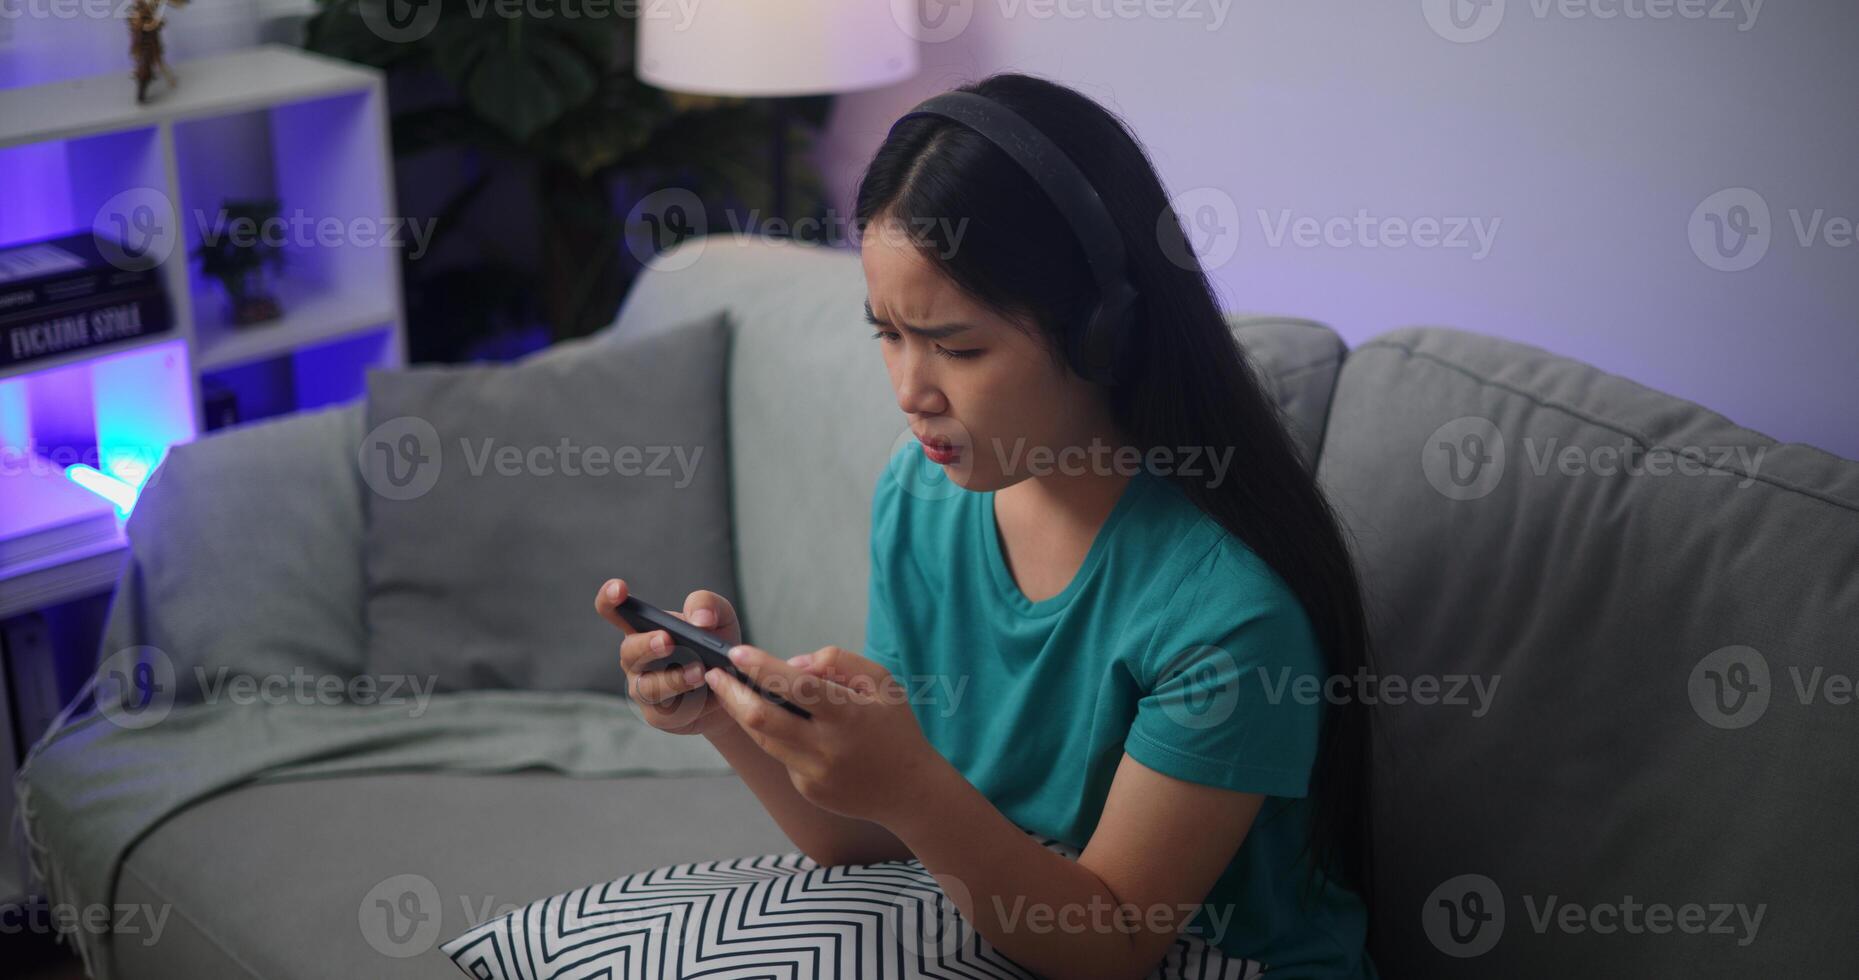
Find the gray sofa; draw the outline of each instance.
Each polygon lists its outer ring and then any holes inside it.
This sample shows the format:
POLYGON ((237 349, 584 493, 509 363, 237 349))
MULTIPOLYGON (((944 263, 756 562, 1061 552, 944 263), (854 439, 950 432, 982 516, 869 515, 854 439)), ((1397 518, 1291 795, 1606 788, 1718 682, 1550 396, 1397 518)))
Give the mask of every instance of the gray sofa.
MULTIPOLYGON (((1234 332, 1260 368, 1353 536, 1367 587, 1383 680, 1354 688, 1380 701, 1373 818, 1379 863, 1372 952, 1384 977, 1850 977, 1859 961, 1859 710, 1850 699, 1859 664, 1859 465, 1804 446, 1777 444, 1701 408, 1541 350, 1450 329, 1401 329, 1349 351, 1329 329, 1307 321, 1235 315, 1234 332)), ((160 942, 113 941, 118 976, 316 978, 458 976, 439 951, 388 958, 364 940, 357 903, 389 873, 420 874, 439 890, 444 938, 508 906, 660 864, 791 849, 751 794, 731 776, 581 780, 542 772, 493 775, 415 771, 253 785, 194 802, 140 840, 119 867, 115 902, 172 909, 160 942)), ((727 391, 737 598, 752 642, 788 654, 863 637, 869 493, 904 424, 857 318, 865 286, 854 254, 718 236, 643 276, 611 331, 636 335, 725 309, 734 334, 727 391), (790 574, 796 554, 844 573, 822 579, 790 574)), ((322 478, 242 473, 228 461, 214 486, 237 488, 290 479, 289 494, 361 494, 353 463, 363 415, 355 406, 243 429, 176 450, 173 467, 210 459, 214 439, 286 441, 322 478)), ((332 586, 301 627, 352 631, 360 540, 297 541, 293 559, 329 563, 332 586)), ((138 555, 113 610, 112 636, 130 638, 145 596, 137 576, 185 576, 190 555, 138 555)), ((213 493, 200 479, 157 482, 142 506, 160 507, 163 493, 213 493)), ((292 524, 283 516, 264 547, 284 549, 292 524)))

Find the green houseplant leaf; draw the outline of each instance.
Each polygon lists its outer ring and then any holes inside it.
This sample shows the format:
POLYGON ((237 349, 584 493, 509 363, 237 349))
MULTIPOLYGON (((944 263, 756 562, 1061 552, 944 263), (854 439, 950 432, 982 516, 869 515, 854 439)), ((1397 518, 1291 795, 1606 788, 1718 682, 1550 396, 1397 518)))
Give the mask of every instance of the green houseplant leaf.
MULTIPOLYGON (((360 5, 383 0, 317 0, 319 10, 306 27, 306 48, 389 70, 396 157, 443 153, 459 184, 446 187, 432 246, 420 260, 406 259, 411 333, 421 332, 420 315, 438 318, 431 328, 452 338, 501 330, 522 310, 541 314, 557 338, 584 333, 609 322, 639 264, 625 243, 624 215, 639 193, 673 185, 693 191, 713 209, 767 209, 770 106, 764 101, 688 95, 660 90, 638 80, 631 67, 636 22, 632 16, 570 16, 564 0, 425 0, 433 18, 418 35, 390 44, 369 27, 360 5), (455 274, 459 260, 531 291, 524 303, 457 303, 447 294, 475 278, 455 274), (535 255, 536 268, 519 273, 525 253, 535 255), (510 215, 523 215, 529 227, 512 227, 510 215)), ((791 141, 790 198, 799 213, 811 213, 819 199, 819 176, 807 165, 805 133, 791 141)), ((793 101, 801 129, 824 118, 830 96, 793 101)), ((451 340, 410 337, 410 347, 435 352, 456 349, 451 340)))
POLYGON ((491 16, 442 19, 432 32, 433 65, 463 93, 470 109, 520 143, 593 95, 603 66, 598 48, 582 26, 563 31, 558 25, 568 22, 491 16))

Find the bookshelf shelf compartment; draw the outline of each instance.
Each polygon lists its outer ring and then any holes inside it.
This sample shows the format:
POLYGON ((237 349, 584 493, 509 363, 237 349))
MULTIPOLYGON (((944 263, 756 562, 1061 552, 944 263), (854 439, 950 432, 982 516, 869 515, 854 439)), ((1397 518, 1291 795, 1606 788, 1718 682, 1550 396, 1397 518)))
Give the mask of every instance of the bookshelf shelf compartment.
MULTIPOLYGON (((171 247, 155 268, 171 325, 161 332, 0 366, 0 452, 31 445, 100 446, 128 439, 160 451, 199 436, 206 418, 208 389, 236 376, 278 379, 277 391, 254 393, 253 412, 240 411, 240 421, 324 405, 360 393, 367 369, 403 365, 406 347, 399 249, 352 234, 332 245, 323 237, 286 242, 283 268, 268 284, 282 311, 280 319, 239 328, 230 324, 224 288, 202 274, 196 254, 202 235, 227 198, 276 197, 283 217, 352 228, 357 220, 392 221, 396 215, 384 80, 379 71, 280 45, 267 45, 176 65, 186 83, 146 105, 137 105, 127 71, 0 92, 0 248, 108 228, 126 191, 166 205, 171 247)), ((58 553, 0 564, 0 611, 15 611, 107 590, 121 561, 121 536, 113 543, 90 541, 58 553)), ((25 486, 0 472, 0 507, 24 500, 25 486)))
MULTIPOLYGON (((236 328, 225 322, 223 314, 213 319, 214 327, 206 328, 207 318, 202 317, 201 343, 197 351, 197 364, 202 374, 283 355, 392 323, 398 315, 392 304, 372 296, 338 293, 316 293, 296 284, 280 283, 275 293, 284 312, 277 321, 236 328)), ((207 312, 223 311, 223 302, 213 297, 207 312)))

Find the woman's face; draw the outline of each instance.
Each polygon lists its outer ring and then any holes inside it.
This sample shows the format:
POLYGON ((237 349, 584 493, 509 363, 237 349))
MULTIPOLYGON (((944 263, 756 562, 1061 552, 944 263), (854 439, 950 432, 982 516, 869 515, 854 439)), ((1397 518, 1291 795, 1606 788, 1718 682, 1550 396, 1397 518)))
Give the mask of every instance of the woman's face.
POLYGON ((874 224, 862 240, 861 255, 877 340, 899 406, 916 438, 926 443, 951 442, 953 458, 931 456, 955 483, 973 491, 999 490, 1033 475, 1058 471, 1047 455, 1043 466, 1035 449, 1054 454, 1066 446, 1091 447, 1093 440, 1115 448, 1108 434, 1113 429, 1100 390, 1051 357, 1030 320, 1011 320, 982 306, 959 289, 911 244, 910 236, 894 223, 874 224))

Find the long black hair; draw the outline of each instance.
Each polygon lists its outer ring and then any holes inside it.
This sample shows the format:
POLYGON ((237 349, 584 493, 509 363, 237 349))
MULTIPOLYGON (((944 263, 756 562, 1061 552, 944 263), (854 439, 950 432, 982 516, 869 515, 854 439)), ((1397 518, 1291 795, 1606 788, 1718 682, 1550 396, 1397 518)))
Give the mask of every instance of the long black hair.
MULTIPOLYGON (((1203 478, 1170 474, 1185 495, 1261 558, 1296 594, 1319 640, 1328 674, 1348 676, 1373 668, 1361 588, 1341 526, 1228 326, 1151 162, 1123 121, 1087 97, 1060 84, 1018 73, 1000 73, 958 90, 980 94, 1018 113, 1062 148, 1097 189, 1125 242, 1129 281, 1140 294, 1125 381, 1105 389, 1114 420, 1138 448, 1197 446, 1233 449, 1241 464, 1215 486, 1203 478)), ((1097 288, 1069 224, 1029 175, 989 141, 963 126, 939 117, 915 117, 898 124, 876 152, 858 187, 854 217, 862 234, 889 220, 909 233, 918 251, 976 301, 1006 316, 1033 320, 1056 360, 1063 360, 1063 332, 1081 324, 1096 300, 1097 288)), ((1370 717, 1360 697, 1327 705, 1311 787, 1311 822, 1304 853, 1315 852, 1311 868, 1370 897, 1373 881, 1368 820, 1370 717)))

